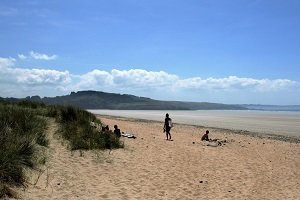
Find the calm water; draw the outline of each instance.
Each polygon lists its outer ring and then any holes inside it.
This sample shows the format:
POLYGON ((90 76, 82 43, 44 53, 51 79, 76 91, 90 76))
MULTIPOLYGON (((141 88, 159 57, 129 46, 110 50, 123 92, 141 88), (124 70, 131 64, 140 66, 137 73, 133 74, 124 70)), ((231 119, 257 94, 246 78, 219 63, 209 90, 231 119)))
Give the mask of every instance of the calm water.
POLYGON ((88 110, 93 113, 98 114, 116 116, 127 117, 139 119, 143 119, 154 120, 163 122, 166 113, 168 112, 174 123, 179 123, 212 127, 245 130, 263 133, 277 134, 280 135, 300 136, 300 112, 285 112, 263 111, 193 111, 166 111, 162 110, 160 111, 130 110, 88 110))

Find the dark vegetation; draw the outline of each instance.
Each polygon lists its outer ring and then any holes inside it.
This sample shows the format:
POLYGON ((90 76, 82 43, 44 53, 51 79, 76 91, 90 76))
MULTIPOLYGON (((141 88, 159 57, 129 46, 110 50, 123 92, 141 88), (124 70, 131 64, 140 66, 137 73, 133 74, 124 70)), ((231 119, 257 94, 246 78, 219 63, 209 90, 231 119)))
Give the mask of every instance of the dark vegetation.
POLYGON ((37 107, 40 107, 42 104, 26 102, 20 102, 17 104, 10 104, 2 102, 0 105, 0 174, 0 197, 13 195, 13 191, 9 189, 9 185, 23 186, 25 181, 24 170, 25 168, 36 169, 40 163, 39 162, 39 158, 44 156, 39 150, 39 146, 48 146, 48 141, 46 137, 45 130, 47 126, 46 119, 43 117, 37 114, 37 107))
MULTIPOLYGON (((69 95, 53 97, 47 97, 41 98, 38 96, 27 97, 27 99, 33 101, 38 102, 42 102, 49 105, 69 105, 78 107, 86 109, 105 109, 140 110, 245 110, 246 108, 242 106, 238 105, 221 104, 217 103, 199 102, 191 102, 169 101, 161 101, 143 97, 138 97, 133 95, 123 94, 108 93, 96 91, 81 91, 77 92, 73 92, 69 95)), ((6 100, 15 101, 19 100, 14 98, 10 98, 6 100)))
POLYGON ((49 143, 46 133, 47 128, 47 124, 49 117, 55 118, 60 128, 58 134, 61 134, 63 138, 68 140, 72 150, 81 149, 105 149, 120 148, 124 145, 109 131, 99 133, 95 128, 91 127, 90 122, 101 123, 95 116, 88 112, 79 108, 58 106, 46 106, 43 102, 19 101, 13 103, 0 100, 0 198, 7 197, 13 197, 15 193, 10 186, 25 186, 26 181, 25 174, 25 169, 37 170, 40 165, 45 164, 46 160, 45 150, 49 143))
POLYGON ((100 134, 95 128, 91 126, 90 122, 95 122, 101 125, 101 122, 92 114, 86 111, 81 109, 69 106, 67 107, 60 107, 60 116, 57 116, 57 121, 60 123, 62 136, 69 141, 70 141, 70 145, 72 150, 81 149, 104 149, 121 148, 124 146, 116 136, 110 131, 104 131, 100 134))

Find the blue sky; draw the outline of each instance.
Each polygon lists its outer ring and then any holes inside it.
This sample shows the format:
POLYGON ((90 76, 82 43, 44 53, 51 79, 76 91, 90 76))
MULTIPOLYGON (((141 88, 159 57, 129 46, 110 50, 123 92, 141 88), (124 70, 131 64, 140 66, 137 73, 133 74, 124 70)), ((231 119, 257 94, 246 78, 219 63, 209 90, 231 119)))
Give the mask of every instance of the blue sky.
POLYGON ((203 101, 226 103, 281 104, 300 104, 300 1, 292 0, 174 0, 116 0, 104 1, 100 0, 44 1, 0 0, 0 70, 0 97, 22 97, 34 95, 47 96, 65 95, 72 91, 85 90, 96 90, 109 92, 124 93, 164 100, 203 101))

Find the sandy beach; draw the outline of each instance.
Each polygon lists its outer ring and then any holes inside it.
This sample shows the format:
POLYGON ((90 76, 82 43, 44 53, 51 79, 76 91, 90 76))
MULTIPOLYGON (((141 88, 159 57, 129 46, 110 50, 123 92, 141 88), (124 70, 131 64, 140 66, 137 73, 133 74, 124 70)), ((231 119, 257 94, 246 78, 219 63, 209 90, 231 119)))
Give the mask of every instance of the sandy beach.
POLYGON ((122 131, 135 134, 136 139, 122 138, 126 148, 109 151, 69 151, 61 138, 54 134, 57 128, 53 122, 49 130, 50 145, 49 150, 49 158, 44 169, 38 178, 38 173, 32 174, 25 191, 20 190, 20 194, 23 199, 96 199, 128 200, 133 199, 176 199, 180 200, 197 199, 268 199, 272 200, 293 199, 300 199, 300 144, 263 138, 252 137, 245 135, 234 134, 228 130, 210 128, 210 138, 214 139, 227 140, 220 147, 207 146, 208 142, 199 141, 206 128, 189 125, 175 124, 171 132, 173 141, 167 141, 163 132, 163 124, 158 122, 103 116, 98 116, 102 122, 112 127, 117 124, 122 131))
POLYGON ((165 113, 169 113, 175 123, 194 125, 208 127, 217 127, 223 129, 239 130, 248 131, 253 133, 287 136, 300 138, 300 112, 286 112, 266 111, 244 110, 105 110, 102 109, 98 110, 88 110, 94 114, 95 114, 129 118, 150 120, 157 121, 163 121, 163 117, 165 113))

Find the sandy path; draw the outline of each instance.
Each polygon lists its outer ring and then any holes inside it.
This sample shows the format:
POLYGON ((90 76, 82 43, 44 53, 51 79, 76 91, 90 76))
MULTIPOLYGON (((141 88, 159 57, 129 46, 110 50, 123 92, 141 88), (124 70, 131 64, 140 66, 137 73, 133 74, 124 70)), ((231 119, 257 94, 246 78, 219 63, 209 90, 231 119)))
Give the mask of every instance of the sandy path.
POLYGON ((253 138, 241 135, 235 135, 210 129, 212 138, 226 139, 230 142, 220 147, 210 147, 199 141, 200 134, 204 133, 205 129, 200 129, 193 126, 176 125, 172 131, 173 141, 166 141, 162 132, 162 123, 127 121, 123 119, 107 118, 100 119, 111 127, 116 123, 124 131, 136 133, 137 139, 123 138, 125 145, 125 149, 113 150, 109 155, 109 152, 85 152, 81 157, 79 152, 72 153, 62 144, 62 140, 52 135, 56 128, 53 122, 51 126, 49 136, 51 138, 50 151, 51 156, 48 163, 49 171, 49 179, 47 187, 47 173, 43 174, 36 186, 30 186, 24 194, 24 199, 141 199, 273 199, 300 199, 300 145, 264 139, 253 138))

